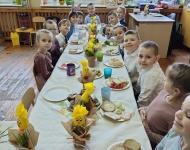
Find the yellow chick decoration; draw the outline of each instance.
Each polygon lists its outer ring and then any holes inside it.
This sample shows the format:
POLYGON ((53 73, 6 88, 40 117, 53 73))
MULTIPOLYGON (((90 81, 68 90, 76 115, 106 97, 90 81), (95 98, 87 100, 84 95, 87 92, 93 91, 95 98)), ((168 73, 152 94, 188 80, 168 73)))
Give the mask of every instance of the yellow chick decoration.
POLYGON ((29 124, 28 115, 28 113, 23 104, 22 101, 21 101, 18 105, 16 109, 16 111, 14 115, 17 116, 18 116, 17 124, 19 128, 20 131, 24 131, 27 127, 28 129, 29 124))
POLYGON ((148 13, 149 5, 147 3, 144 8, 144 15, 146 16, 148 13))
POLYGON ((94 83, 92 82, 88 83, 85 83, 84 85, 85 89, 86 89, 84 93, 82 94, 81 99, 84 103, 88 103, 89 101, 89 97, 92 93, 94 90, 94 83))
POLYGON ((72 115, 73 119, 73 122, 75 126, 83 126, 85 123, 85 117, 88 113, 89 112, 85 109, 87 108, 81 105, 76 105, 76 106, 73 111, 72 115))
POLYGON ((88 77, 90 72, 89 73, 88 61, 86 60, 81 60, 82 70, 82 72, 84 77, 88 77))

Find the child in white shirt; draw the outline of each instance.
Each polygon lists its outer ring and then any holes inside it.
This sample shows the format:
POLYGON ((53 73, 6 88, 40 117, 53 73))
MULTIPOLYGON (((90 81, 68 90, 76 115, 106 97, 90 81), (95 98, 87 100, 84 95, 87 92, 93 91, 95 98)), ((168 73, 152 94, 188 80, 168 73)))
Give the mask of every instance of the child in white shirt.
POLYGON ((115 26, 120 25, 119 19, 116 12, 112 11, 111 10, 108 14, 108 22, 112 25, 110 26, 115 26))
POLYGON ((120 24, 126 27, 125 14, 126 16, 126 10, 124 6, 120 5, 120 7, 119 5, 117 9, 117 13, 119 20, 120 24))
POLYGON ((58 24, 59 29, 60 33, 59 34, 55 36, 59 43, 61 53, 62 51, 63 53, 63 51, 67 45, 68 40, 66 34, 67 36, 67 34, 70 30, 70 21, 67 19, 62 19, 58 24))
POLYGON ((148 106, 154 99, 162 89, 163 89, 164 85, 165 76, 158 62, 158 61, 160 57, 158 53, 158 46, 155 42, 151 41, 145 41, 140 45, 138 55, 138 62, 141 68, 142 68, 139 73, 139 76, 136 87, 135 88, 135 92, 139 93, 139 95, 137 101, 139 107, 146 106, 148 106))
POLYGON ((136 31, 132 30, 127 30, 129 31, 125 32, 124 37, 124 60, 125 66, 128 72, 132 83, 135 84, 137 81, 138 77, 138 73, 140 66, 139 66, 137 61, 138 57, 138 48, 141 43, 140 37, 138 33, 136 31))

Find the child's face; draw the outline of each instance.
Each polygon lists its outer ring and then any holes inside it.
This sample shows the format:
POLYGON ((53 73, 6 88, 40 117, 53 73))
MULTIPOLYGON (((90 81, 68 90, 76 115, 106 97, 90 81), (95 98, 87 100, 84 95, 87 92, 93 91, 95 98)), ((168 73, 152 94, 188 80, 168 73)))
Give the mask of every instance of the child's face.
POLYGON ((39 44, 39 48, 44 51, 45 51, 49 50, 52 46, 52 36, 50 34, 46 33, 42 33, 40 36, 38 43, 39 44))
POLYGON ((122 27, 118 27, 113 30, 114 34, 114 37, 117 39, 115 40, 121 43, 124 41, 124 31, 122 27))
POLYGON ((87 8, 88 12, 90 15, 94 15, 95 13, 95 7, 93 5, 89 5, 87 8))
POLYGON ((178 110, 175 114, 175 118, 174 123, 172 128, 173 128, 176 133, 177 133, 181 136, 186 137, 184 138, 190 139, 190 96, 189 96, 187 97, 186 97, 182 105, 180 110, 178 110))
POLYGON ((85 18, 81 15, 78 15, 78 24, 83 24, 83 20, 85 18))
POLYGON ((65 22, 64 24, 63 22, 59 28, 60 32, 64 35, 66 35, 70 30, 70 26, 68 22, 65 22))
POLYGON ((130 54, 137 50, 141 42, 138 38, 136 34, 127 34, 129 35, 124 35, 124 48, 129 52, 127 53, 131 53, 130 54))
POLYGON ((113 36, 113 27, 106 27, 105 34, 105 35, 112 36, 113 36))
POLYGON ((147 48, 141 47, 139 48, 138 61, 139 65, 143 68, 141 69, 146 69, 150 67, 156 62, 159 60, 159 55, 156 56, 154 52, 153 48, 147 48))
POLYGON ((57 27, 57 26, 58 25, 54 24, 47 23, 46 25, 46 29, 51 31, 52 32, 54 37, 58 34, 57 27))
POLYGON ((121 8, 118 8, 117 10, 118 18, 121 19, 125 17, 125 14, 121 8))
POLYGON ((71 24, 72 25, 78 24, 77 23, 78 20, 76 15, 73 16, 69 19, 71 24))
POLYGON ((114 26, 115 25, 118 23, 118 17, 117 17, 112 14, 108 16, 108 22, 112 25, 114 26))

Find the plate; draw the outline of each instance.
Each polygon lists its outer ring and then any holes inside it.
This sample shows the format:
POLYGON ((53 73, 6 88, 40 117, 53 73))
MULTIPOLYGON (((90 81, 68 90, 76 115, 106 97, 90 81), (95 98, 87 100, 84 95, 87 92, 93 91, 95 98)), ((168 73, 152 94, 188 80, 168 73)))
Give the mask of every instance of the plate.
MULTIPOLYGON (((120 102, 122 103, 122 107, 126 110, 123 110, 128 114, 132 114, 131 118, 129 120, 134 116, 135 112, 135 108, 132 107, 128 102, 122 101, 112 101, 113 103, 120 102)), ((128 121, 122 118, 118 120, 113 120, 116 121, 121 122, 128 121)), ((100 106, 100 112, 103 117, 104 115, 104 111, 103 108, 102 110, 100 106)), ((114 114, 117 110, 117 107, 116 110, 115 109, 114 114)))
POLYGON ((82 26, 77 28, 79 29, 77 30, 86 30, 86 27, 82 26))
POLYGON ((79 54, 83 52, 83 49, 71 49, 69 51, 69 54, 79 54), (71 50, 72 50, 74 51, 72 52, 71 50))
POLYGON ((124 62, 121 61, 119 61, 123 64, 119 66, 115 66, 110 63, 114 62, 110 59, 111 60, 104 61, 104 65, 114 68, 119 68, 124 66, 124 62))
POLYGON ((61 86, 57 86, 49 88, 48 89, 44 91, 43 96, 46 100, 51 101, 61 101, 67 98, 69 94, 72 94, 72 90, 68 87, 67 86, 63 86, 59 85, 61 86))
POLYGON ((119 55, 119 51, 118 50, 110 49, 111 50, 106 50, 104 53, 104 55, 113 56, 119 55))
POLYGON ((97 68, 91 68, 89 69, 93 72, 96 71, 96 75, 95 79, 98 79, 104 76, 104 75, 103 71, 102 71, 97 68), (98 74, 99 74, 99 75, 98 76, 98 74))
MULTIPOLYGON (((128 84, 124 87, 121 89, 110 88, 113 90, 118 91, 124 90, 130 87, 130 83, 128 81, 128 84)), ((107 83, 109 80, 110 79, 105 79, 103 83, 104 86, 109 87, 111 86, 107 85, 107 83)))
POLYGON ((151 16, 158 17, 162 17, 164 15, 158 14, 154 14, 151 16))
POLYGON ((63 69, 67 69, 66 66, 68 63, 72 63, 76 65, 75 66, 76 69, 80 67, 80 66, 77 62, 71 61, 68 61, 64 62, 58 65, 59 68, 63 69))
MULTIPOLYGON (((120 142, 116 142, 111 145, 106 149, 108 150, 115 150, 117 147, 122 146, 123 146, 124 141, 118 141, 120 142)), ((145 149, 141 147, 141 150, 145 150, 145 149)))
POLYGON ((80 40, 73 40, 72 42, 71 40, 69 44, 74 45, 80 45, 85 43, 85 41, 83 40, 78 41, 80 40))

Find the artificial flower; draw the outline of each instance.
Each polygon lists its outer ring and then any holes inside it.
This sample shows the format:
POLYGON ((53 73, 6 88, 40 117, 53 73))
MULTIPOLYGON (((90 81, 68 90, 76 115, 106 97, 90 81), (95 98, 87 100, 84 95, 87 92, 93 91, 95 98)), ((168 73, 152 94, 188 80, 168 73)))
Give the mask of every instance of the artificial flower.
POLYGON ((82 70, 83 75, 84 77, 88 77, 89 76, 89 72, 88 61, 86 60, 81 60, 82 70))
POLYGON ((93 82, 89 82, 91 83, 86 83, 84 84, 85 90, 86 91, 82 94, 81 99, 83 102, 88 103, 89 101, 89 97, 92 93, 94 90, 94 86, 93 82))
POLYGON ((16 109, 16 111, 14 115, 19 117, 26 118, 27 118, 28 114, 27 110, 25 108, 23 102, 22 104, 22 100, 18 105, 16 109))
POLYGON ((87 108, 81 105, 76 105, 74 108, 72 115, 73 118, 74 116, 74 118, 78 116, 84 116, 88 114, 88 111, 85 109, 87 108))

